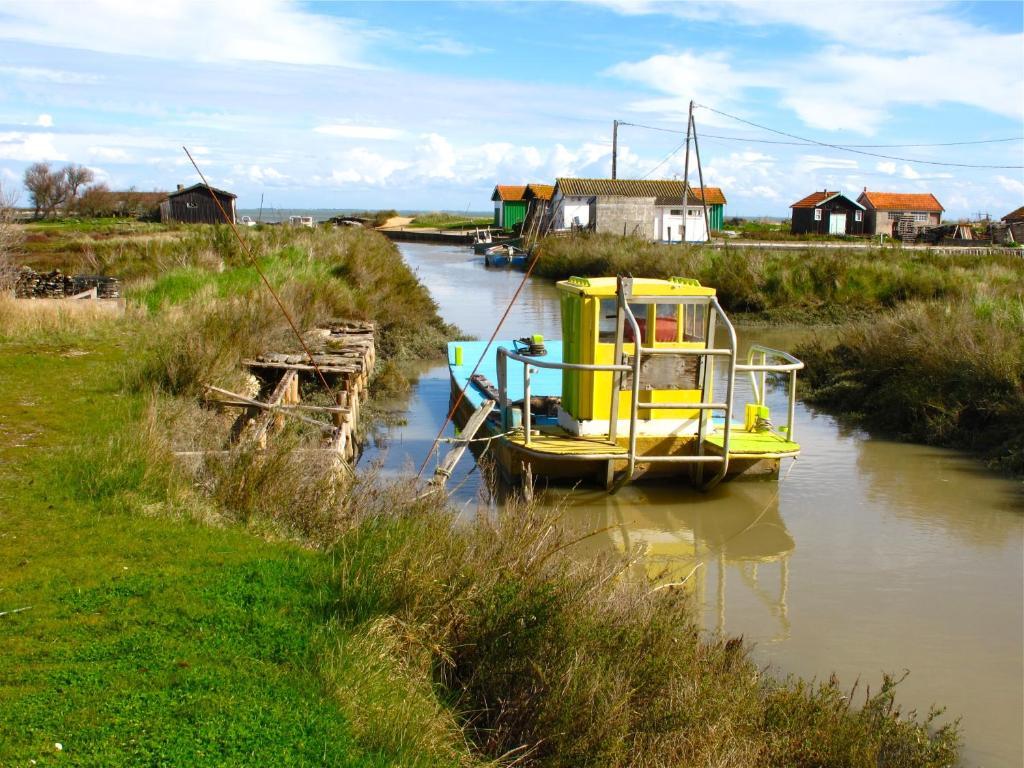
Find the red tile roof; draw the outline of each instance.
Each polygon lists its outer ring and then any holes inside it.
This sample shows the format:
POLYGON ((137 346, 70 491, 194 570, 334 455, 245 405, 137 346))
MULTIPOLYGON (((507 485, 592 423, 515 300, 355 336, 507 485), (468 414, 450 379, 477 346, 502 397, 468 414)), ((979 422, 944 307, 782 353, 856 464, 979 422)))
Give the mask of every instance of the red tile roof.
POLYGON ((521 201, 527 188, 525 185, 497 185, 491 199, 493 200, 512 201, 521 201))
POLYGON ((796 202, 789 207, 794 208, 814 208, 822 202, 840 193, 836 191, 817 191, 796 202))
POLYGON ((525 196, 532 197, 542 200, 551 200, 554 192, 554 186, 545 184, 528 184, 526 191, 525 196))
POLYGON ((887 211, 918 211, 943 212, 944 209, 935 197, 929 193, 894 193, 869 191, 865 190, 858 199, 866 203, 868 207, 878 210, 887 211))
MULTIPOLYGON (((556 185, 565 196, 580 197, 604 196, 653 197, 659 205, 672 204, 681 201, 683 194, 683 182, 675 180, 611 179, 558 178, 556 185)), ((721 189, 716 187, 705 187, 708 205, 720 204, 724 205, 727 201, 721 189)), ((687 200, 691 203, 701 203, 701 191, 692 187, 687 200)))
POLYGON ((1003 222, 1011 223, 1015 223, 1024 221, 1024 206, 1021 207, 1001 218, 1003 222))

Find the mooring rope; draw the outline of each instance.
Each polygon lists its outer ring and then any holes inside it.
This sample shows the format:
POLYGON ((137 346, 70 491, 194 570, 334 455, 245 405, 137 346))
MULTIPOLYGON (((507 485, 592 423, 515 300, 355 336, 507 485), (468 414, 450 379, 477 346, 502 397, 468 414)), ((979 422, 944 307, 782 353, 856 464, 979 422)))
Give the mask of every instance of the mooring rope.
POLYGON ((445 430, 465 396, 466 391, 494 342, 503 324, 507 318, 532 272, 539 258, 539 253, 535 253, 521 281, 500 318, 483 351, 449 411, 434 440, 431 447, 420 466, 416 478, 420 479, 429 460, 438 446, 445 430))
POLYGON ((229 216, 188 149, 182 146, 185 153, 198 174, 225 221, 234 234, 243 252, 247 256, 267 289, 274 299, 306 354, 312 366, 328 394, 337 403, 338 397, 326 379, 293 319, 249 248, 242 238, 233 219, 229 216))

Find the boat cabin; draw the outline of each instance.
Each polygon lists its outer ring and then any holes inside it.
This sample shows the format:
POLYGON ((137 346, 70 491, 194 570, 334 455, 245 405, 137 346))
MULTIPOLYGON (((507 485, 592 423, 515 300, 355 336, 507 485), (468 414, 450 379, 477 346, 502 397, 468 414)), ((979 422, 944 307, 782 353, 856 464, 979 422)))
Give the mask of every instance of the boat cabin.
POLYGON ((749 347, 745 362, 738 362, 737 336, 713 289, 692 279, 572 278, 558 283, 564 339, 550 341, 537 336, 499 343, 494 352, 488 342, 458 341, 448 345, 455 421, 474 434, 481 428, 489 437, 496 463, 508 479, 539 476, 576 481, 590 475, 611 489, 640 476, 686 475, 701 488, 741 474, 777 474, 781 459, 795 457, 801 448, 793 440, 796 371, 804 365, 790 354, 755 344, 749 347), (788 381, 788 422, 775 427, 766 400, 768 374, 782 374, 788 381), (749 374, 751 399, 740 409, 734 406, 736 373, 749 374))

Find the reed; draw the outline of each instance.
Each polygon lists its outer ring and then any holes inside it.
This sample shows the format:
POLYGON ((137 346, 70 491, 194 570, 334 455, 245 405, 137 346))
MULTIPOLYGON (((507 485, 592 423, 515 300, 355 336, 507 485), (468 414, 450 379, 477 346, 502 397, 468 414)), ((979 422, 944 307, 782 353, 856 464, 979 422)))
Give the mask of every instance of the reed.
POLYGON ((586 234, 574 237, 549 237, 539 244, 540 257, 535 271, 546 278, 563 279, 571 275, 588 276, 631 274, 636 277, 689 276, 715 288, 725 308, 733 313, 750 313, 781 321, 833 322, 889 308, 906 301, 972 297, 980 285, 995 296, 1013 294, 1024 281, 1024 260, 1012 256, 944 255, 896 249, 798 249, 782 252, 732 246, 722 249, 697 246, 666 245, 606 234, 586 234))
POLYGON ((875 430, 919 442, 974 451, 1003 469, 1024 473, 1024 298, 980 296, 946 302, 910 303, 870 322, 858 322, 841 327, 834 342, 817 341, 796 351, 807 363, 804 398, 875 430))

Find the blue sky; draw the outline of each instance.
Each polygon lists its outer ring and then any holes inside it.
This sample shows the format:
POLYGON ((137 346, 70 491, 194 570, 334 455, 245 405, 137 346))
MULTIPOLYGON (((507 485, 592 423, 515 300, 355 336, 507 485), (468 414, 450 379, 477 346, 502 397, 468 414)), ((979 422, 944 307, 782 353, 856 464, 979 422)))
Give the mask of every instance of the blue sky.
MULTIPOLYGON (((696 111, 705 181, 725 189, 729 215, 788 215, 788 205, 816 189, 934 192, 953 218, 986 211, 999 217, 1024 203, 1024 141, 933 147, 862 148, 903 160, 861 155, 812 144, 778 144, 787 139, 722 114, 833 145, 931 144, 1024 137, 1024 3, 941 3, 937 2, 832 4, 758 1, 669 3, 622 0, 563 3, 295 3, 276 0, 129 2, 0 1, 0 184, 17 190, 26 164, 39 160, 83 163, 114 188, 168 189, 197 180, 180 147, 188 144, 213 184, 235 190, 241 207, 257 206, 261 192, 274 207, 486 210, 494 183, 553 182, 557 176, 608 177, 613 119, 683 131, 688 101, 707 106, 696 111), (907 160, 1015 167, 969 168, 930 165, 907 160)), ((682 178, 683 158, 677 134, 626 126, 620 130, 619 177, 682 178)))

